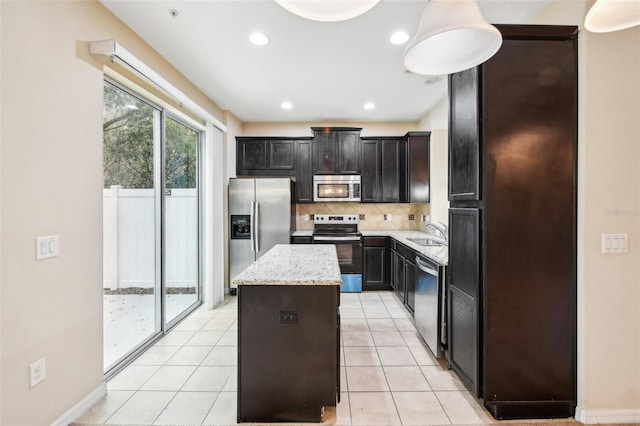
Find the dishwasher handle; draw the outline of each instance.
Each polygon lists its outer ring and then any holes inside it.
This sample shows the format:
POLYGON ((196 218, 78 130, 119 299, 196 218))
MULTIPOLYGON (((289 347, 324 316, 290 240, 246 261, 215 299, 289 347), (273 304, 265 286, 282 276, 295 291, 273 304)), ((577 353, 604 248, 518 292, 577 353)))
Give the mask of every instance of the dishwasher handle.
POLYGON ((420 270, 434 276, 438 276, 438 271, 430 267, 430 265, 426 265, 420 258, 421 257, 416 256, 415 260, 417 268, 420 270))

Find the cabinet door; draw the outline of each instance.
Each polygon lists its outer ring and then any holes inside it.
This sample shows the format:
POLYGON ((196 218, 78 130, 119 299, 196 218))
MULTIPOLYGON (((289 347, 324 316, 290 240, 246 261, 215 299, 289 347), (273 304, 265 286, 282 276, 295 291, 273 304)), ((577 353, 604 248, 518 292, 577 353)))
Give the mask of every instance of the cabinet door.
POLYGON ((449 244, 449 262, 448 266, 449 282, 447 298, 448 316, 448 339, 450 363, 463 380, 467 382, 477 396, 481 397, 480 374, 480 352, 479 341, 481 306, 480 301, 480 246, 480 210, 469 208, 454 208, 449 210, 450 237, 449 244))
POLYGON ((336 157, 336 165, 335 172, 341 174, 360 174, 360 139, 359 132, 345 131, 335 131, 336 157))
POLYGON ((414 313, 415 301, 415 294, 416 266, 413 260, 405 257, 404 267, 405 289, 405 304, 412 314, 414 313))
POLYGON ((281 171, 285 174, 293 175, 295 167, 295 144, 293 140, 273 140, 269 142, 269 169, 273 175, 281 171))
POLYGON ((412 132, 407 134, 407 168, 408 202, 413 203, 428 203, 430 200, 430 132, 412 132))
POLYGON ((405 292, 404 263, 404 259, 398 252, 394 251, 392 254, 392 261, 394 265, 394 279, 395 287, 394 289, 397 295, 404 304, 405 300, 405 292))
MULTIPOLYGON (((381 185, 382 189, 381 201, 396 203, 400 202, 400 174, 401 166, 400 161, 402 140, 381 140, 381 185)), ((367 170, 363 158, 363 174, 367 170)))
POLYGON ((384 260, 385 254, 385 247, 368 247, 364 246, 363 273, 363 289, 367 290, 379 289, 387 286, 386 285, 384 280, 385 276, 385 264, 384 260))
POLYGON ((237 158, 236 165, 237 167, 236 174, 240 176, 245 175, 266 175, 268 171, 267 142, 266 140, 246 139, 248 140, 237 138, 237 158))
POLYGON ((314 133, 313 148, 314 149, 313 170, 314 174, 333 174, 335 171, 335 156, 334 133, 329 131, 317 131, 314 133))
POLYGON ((295 195, 296 202, 301 203, 309 203, 313 202, 313 190, 312 153, 312 142, 309 140, 298 140, 296 143, 296 172, 295 195))
POLYGON ((479 122, 480 118, 479 107, 479 67, 449 75, 449 94, 450 102, 449 125, 449 201, 467 201, 480 200, 480 139, 479 122))
POLYGON ((361 145, 362 151, 362 181, 361 202, 380 202, 381 200, 380 170, 381 166, 380 149, 380 140, 363 140, 361 145))

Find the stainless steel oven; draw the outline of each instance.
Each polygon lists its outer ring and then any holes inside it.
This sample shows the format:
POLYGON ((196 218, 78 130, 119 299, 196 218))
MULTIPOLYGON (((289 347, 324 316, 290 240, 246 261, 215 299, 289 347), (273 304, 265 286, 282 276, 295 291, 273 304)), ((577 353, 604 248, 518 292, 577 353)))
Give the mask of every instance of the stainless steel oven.
POLYGON ((314 230, 312 240, 314 244, 331 244, 335 245, 343 281, 340 291, 347 292, 359 292, 362 288, 362 262, 363 252, 362 235, 357 229, 358 215, 340 214, 316 214, 314 217, 314 230))
POLYGON ((361 175, 313 175, 313 182, 314 202, 361 202, 361 175))

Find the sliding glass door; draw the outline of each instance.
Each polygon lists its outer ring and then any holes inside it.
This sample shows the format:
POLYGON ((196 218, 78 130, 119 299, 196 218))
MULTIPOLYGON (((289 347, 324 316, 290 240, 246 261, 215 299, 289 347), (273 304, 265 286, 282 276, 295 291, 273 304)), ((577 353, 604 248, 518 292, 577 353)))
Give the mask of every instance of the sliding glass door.
POLYGON ((104 185, 103 190, 104 371, 109 373, 135 356, 200 303, 200 169, 199 164, 200 132, 170 116, 161 108, 146 101, 109 82, 104 83, 103 160, 104 185))
POLYGON ((198 158, 200 133, 175 119, 168 117, 165 121, 165 215, 165 322, 168 327, 188 313, 189 308, 200 302, 199 269, 199 225, 200 221, 199 208, 199 166, 198 158))

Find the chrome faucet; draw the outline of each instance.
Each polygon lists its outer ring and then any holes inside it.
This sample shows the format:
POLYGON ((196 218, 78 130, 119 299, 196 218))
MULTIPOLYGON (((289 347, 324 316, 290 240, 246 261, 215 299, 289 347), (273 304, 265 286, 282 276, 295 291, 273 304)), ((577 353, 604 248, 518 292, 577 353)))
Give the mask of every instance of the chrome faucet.
POLYGON ((447 245, 449 240, 448 235, 448 226, 441 222, 438 222, 439 224, 440 225, 430 222, 425 225, 428 227, 430 227, 437 231, 443 239, 447 245))

